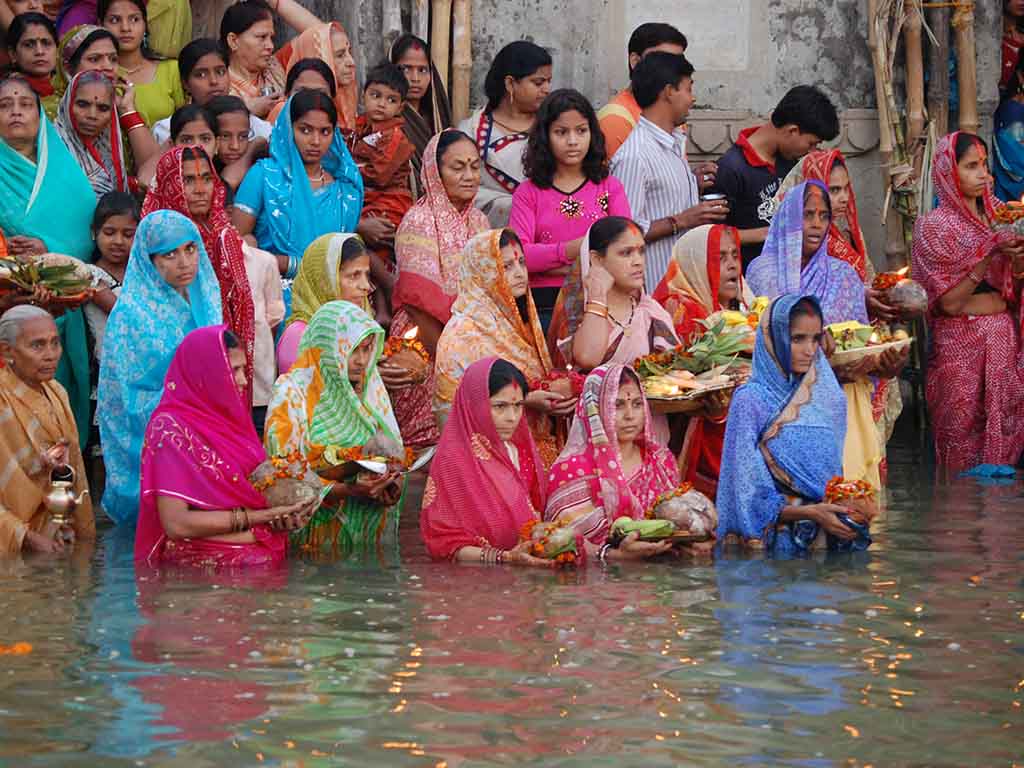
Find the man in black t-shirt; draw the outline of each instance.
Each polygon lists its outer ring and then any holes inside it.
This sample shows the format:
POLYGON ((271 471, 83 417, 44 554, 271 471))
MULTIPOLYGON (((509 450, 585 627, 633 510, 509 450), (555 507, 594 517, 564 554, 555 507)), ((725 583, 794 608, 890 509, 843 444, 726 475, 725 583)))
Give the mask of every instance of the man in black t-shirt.
POLYGON ((726 223, 740 230, 744 272, 751 261, 759 255, 775 210, 774 198, 782 181, 797 161, 823 141, 832 141, 839 134, 839 122, 835 107, 824 93, 812 86, 796 86, 787 93, 774 110, 769 123, 742 131, 736 142, 719 161, 713 192, 723 193, 729 198, 730 210, 726 223))

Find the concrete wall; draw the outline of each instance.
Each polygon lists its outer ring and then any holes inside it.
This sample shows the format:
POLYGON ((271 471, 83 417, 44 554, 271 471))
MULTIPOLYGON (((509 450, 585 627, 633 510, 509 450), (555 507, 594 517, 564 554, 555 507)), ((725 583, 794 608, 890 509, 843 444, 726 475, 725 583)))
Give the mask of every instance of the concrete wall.
MULTIPOLYGON (((696 67, 695 86, 699 106, 691 116, 691 132, 696 154, 713 157, 726 150, 741 128, 760 122, 791 86, 807 82, 824 88, 841 111, 842 133, 837 143, 849 157, 866 239, 877 264, 884 262, 881 217, 884 193, 880 168, 873 75, 867 43, 867 0, 473 0, 472 35, 474 62, 471 101, 474 107, 483 102, 482 83, 491 58, 504 44, 516 39, 530 39, 549 50, 554 60, 555 87, 575 86, 599 106, 627 82, 626 41, 637 24, 655 20, 671 22, 686 34, 690 43, 688 54, 696 67)), ((336 18, 346 26, 354 44, 360 73, 384 56, 392 39, 402 30, 426 31, 426 0, 300 0, 323 18, 336 18)), ((985 135, 991 131, 991 115, 997 106, 1001 26, 1000 3, 977 3, 976 24, 979 107, 985 135)), ((209 0, 211 5, 228 4, 227 0, 209 0)))

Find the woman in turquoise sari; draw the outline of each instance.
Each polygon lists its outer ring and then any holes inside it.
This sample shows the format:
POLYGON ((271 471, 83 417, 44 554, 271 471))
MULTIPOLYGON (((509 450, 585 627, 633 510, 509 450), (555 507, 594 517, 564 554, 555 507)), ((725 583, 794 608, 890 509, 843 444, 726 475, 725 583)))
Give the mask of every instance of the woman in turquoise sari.
MULTIPOLYGON (((242 236, 254 235, 257 246, 276 255, 280 272, 289 283, 295 278, 303 253, 316 238, 324 234, 357 231, 363 200, 363 184, 361 176, 337 128, 338 118, 335 106, 328 96, 318 91, 302 90, 291 98, 277 119, 271 139, 270 157, 255 164, 246 175, 235 197, 232 220, 242 236)), ((290 307, 289 288, 284 295, 290 307)))
POLYGON ((737 538, 746 547, 761 548, 779 558, 808 552, 822 530, 826 534, 830 549, 866 547, 870 542, 865 528, 854 528, 845 508, 823 502, 828 481, 842 473, 847 400, 820 346, 823 330, 822 310, 815 297, 784 293, 763 313, 757 334, 752 377, 735 392, 729 411, 717 497, 719 520, 717 538, 728 545, 737 538))
POLYGON ((140 485, 140 463, 143 438, 150 416, 162 398, 165 376, 179 344, 192 329, 223 323, 220 288, 196 226, 178 212, 161 210, 144 217, 137 229, 125 275, 122 291, 108 319, 100 371, 97 410, 108 480, 101 505, 116 523, 134 522, 138 512, 140 485))
POLYGON ((1021 56, 1008 86, 1006 95, 995 114, 994 153, 993 173, 995 180, 994 194, 1003 201, 1021 200, 1024 195, 1024 57, 1021 56))
MULTIPOLYGON (((90 259, 93 247, 90 227, 96 199, 88 180, 46 116, 38 96, 24 78, 12 76, 0 81, 0 228, 12 256, 27 258, 49 252, 65 254, 85 261, 90 259)), ((67 391, 81 440, 88 440, 90 388, 87 339, 82 311, 77 309, 58 316, 57 325, 64 351, 55 377, 67 391)))
MULTIPOLYGON (((300 343, 298 357, 289 372, 278 379, 268 408, 264 440, 268 456, 286 466, 288 473, 320 482, 316 472, 348 449, 362 449, 363 455, 386 456, 399 460, 405 457, 401 434, 377 366, 384 344, 384 330, 361 308, 347 301, 329 301, 314 313, 300 343)), ((311 554, 322 555, 397 551, 398 514, 401 506, 402 488, 394 471, 377 476, 363 473, 343 481, 322 481, 333 486, 322 508, 293 542, 311 554)))

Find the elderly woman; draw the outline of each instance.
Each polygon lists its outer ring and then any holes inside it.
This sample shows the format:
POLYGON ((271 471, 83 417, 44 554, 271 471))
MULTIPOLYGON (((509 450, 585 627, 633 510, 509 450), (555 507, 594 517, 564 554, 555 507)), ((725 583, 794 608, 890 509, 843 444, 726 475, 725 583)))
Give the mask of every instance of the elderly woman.
POLYGON ((222 323, 222 307, 217 279, 205 250, 201 234, 190 220, 177 212, 159 211, 144 217, 136 232, 122 290, 108 320, 100 369, 98 412, 107 473, 107 485, 103 498, 103 508, 117 524, 135 521, 139 505, 139 469, 143 438, 149 420, 163 393, 164 379, 178 345, 191 330, 222 323))
POLYGON ((230 93, 242 97, 253 114, 264 118, 276 104, 283 100, 287 58, 274 52, 274 13, 278 13, 285 22, 299 33, 322 24, 320 20, 294 0, 275 0, 273 9, 263 0, 249 0, 231 5, 224 13, 220 27, 221 44, 229 53, 230 93))
MULTIPOLYGON (((331 301, 321 307, 310 320, 299 348, 299 355, 290 371, 278 379, 269 407, 264 440, 269 456, 281 462, 292 475, 318 480, 317 470, 323 471, 336 458, 347 452, 404 459, 401 435, 377 367, 383 348, 384 332, 364 310, 347 301, 331 301)), ((317 554, 364 552, 396 545, 402 488, 394 471, 372 476, 354 472, 348 482, 335 476, 332 468, 331 479, 322 482, 332 486, 323 506, 295 543, 317 554)))
POLYGON ((135 560, 150 565, 167 563, 208 566, 268 565, 281 562, 287 553, 287 530, 301 528, 308 520, 314 505, 302 504, 271 508, 247 479, 266 456, 249 416, 245 356, 236 337, 222 325, 195 329, 181 342, 168 370, 163 395, 149 422, 142 450, 141 503, 135 542, 135 560))
POLYGON ((131 177, 130 158, 125 156, 125 137, 135 163, 139 166, 158 153, 159 148, 152 134, 140 123, 131 124, 126 134, 120 120, 113 81, 98 71, 82 71, 74 77, 60 102, 56 125, 57 131, 88 178, 98 198, 110 191, 129 192, 135 187, 135 180, 131 177))
POLYGON ((276 255, 280 272, 289 280, 295 279, 303 253, 316 238, 327 233, 356 231, 363 202, 363 182, 337 128, 338 115, 333 102, 320 91, 301 91, 292 97, 278 119, 271 139, 270 156, 254 165, 239 188, 232 213, 232 221, 243 236, 252 234, 260 247, 276 255))
MULTIPOLYGON (((14 76, 0 81, 0 231, 5 237, 9 253, 15 257, 28 258, 50 252, 66 254, 88 262, 92 253, 91 224, 96 198, 89 181, 44 114, 38 96, 22 78, 14 76)), ((88 436, 89 402, 88 349, 82 311, 76 310, 64 313, 57 321, 65 351, 57 378, 67 390, 82 440, 88 436)))
POLYGON ((664 554, 672 544, 639 542, 633 533, 614 548, 607 541, 612 522, 622 516, 642 520, 660 495, 674 489, 679 484, 679 472, 671 452, 655 440, 650 411, 638 377, 631 367, 613 364, 599 367, 587 377, 567 444, 550 473, 548 503, 543 517, 547 520, 571 523, 586 540, 587 549, 601 560, 636 560, 664 554))
MULTIPOLYGON (((50 487, 51 477, 70 477, 76 497, 87 489, 87 480, 79 444, 79 437, 66 392, 54 377, 61 354, 61 345, 53 318, 42 308, 27 305, 8 310, 0 319, 0 410, 4 415, 4 424, 0 432, 0 469, 5 480, 0 486, 0 555, 15 555, 21 552, 60 552, 66 546, 51 522, 43 500, 50 487)), ((73 526, 75 537, 82 540, 95 538, 92 504, 87 497, 75 508, 73 526)))
POLYGON ((492 227, 499 228, 508 225, 514 191, 524 178, 523 155, 528 135, 534 124, 538 110, 549 92, 552 78, 552 58, 546 50, 529 41, 516 41, 503 47, 494 58, 484 83, 487 104, 460 123, 459 128, 476 142, 484 170, 481 188, 475 204, 489 217, 492 227))
MULTIPOLYGON (((391 327, 392 336, 401 337, 415 327, 418 339, 435 360, 437 343, 448 320, 458 291, 459 268, 465 247, 470 238, 488 228, 488 219, 473 205, 480 185, 480 159, 473 142, 460 131, 445 130, 430 140, 423 155, 422 184, 424 195, 406 214, 397 231, 395 242, 398 277, 392 300, 395 312, 391 327)), ((440 435, 432 411, 435 384, 432 369, 425 383, 394 392, 393 403, 406 442, 412 445, 435 445, 440 435)))

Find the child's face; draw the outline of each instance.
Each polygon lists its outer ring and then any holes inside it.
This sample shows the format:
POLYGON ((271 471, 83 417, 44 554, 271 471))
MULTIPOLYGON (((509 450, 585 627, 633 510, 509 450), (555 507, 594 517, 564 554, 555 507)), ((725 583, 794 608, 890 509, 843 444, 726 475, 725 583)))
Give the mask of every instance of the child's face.
POLYGON ((397 91, 386 85, 379 83, 372 83, 364 90, 364 111, 370 123, 380 123, 397 117, 403 108, 403 99, 397 91))

